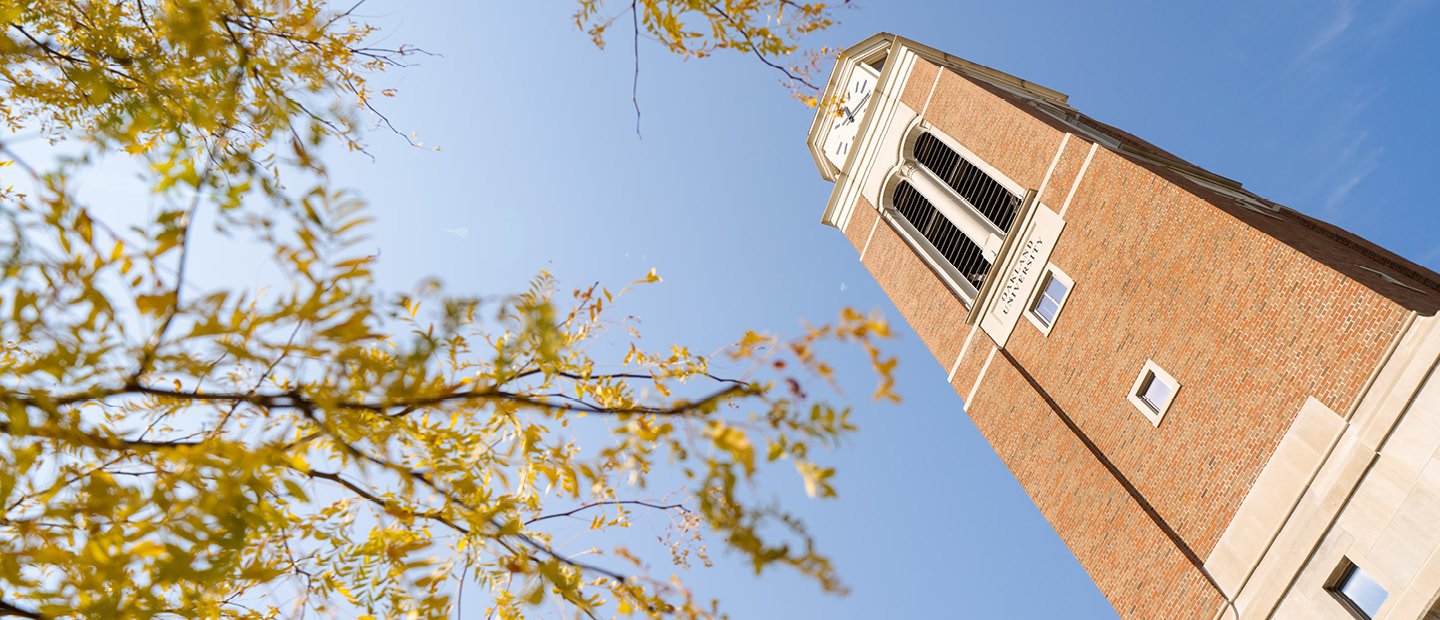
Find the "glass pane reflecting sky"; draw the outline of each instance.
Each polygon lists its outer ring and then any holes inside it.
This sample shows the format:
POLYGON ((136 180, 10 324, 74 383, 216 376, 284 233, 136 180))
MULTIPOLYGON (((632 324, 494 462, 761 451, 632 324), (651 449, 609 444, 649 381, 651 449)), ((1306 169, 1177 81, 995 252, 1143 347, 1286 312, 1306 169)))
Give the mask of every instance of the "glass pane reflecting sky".
POLYGON ((1374 617, 1387 598, 1388 594, 1375 580, 1358 567, 1352 567, 1347 575, 1340 585, 1339 592, 1351 601, 1368 617, 1374 617))

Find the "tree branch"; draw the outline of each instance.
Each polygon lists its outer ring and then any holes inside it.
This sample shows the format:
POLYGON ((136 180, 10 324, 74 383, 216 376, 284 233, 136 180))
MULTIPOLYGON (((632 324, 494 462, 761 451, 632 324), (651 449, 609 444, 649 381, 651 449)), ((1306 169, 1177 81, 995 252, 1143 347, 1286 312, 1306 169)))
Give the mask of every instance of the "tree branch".
POLYGON ((565 512, 539 516, 526 521, 525 525, 529 525, 541 521, 573 515, 583 511, 602 506, 615 505, 619 506, 634 505, 660 510, 678 510, 684 513, 691 513, 689 509, 680 503, 664 505, 637 500, 612 500, 610 501, 600 501, 587 504, 565 512))
POLYGON ((633 65, 632 88, 632 104, 635 110, 636 120, 636 130, 637 138, 643 139, 641 132, 641 112, 638 100, 638 83, 640 71, 639 58, 639 40, 640 34, 638 0, 631 0, 630 11, 632 15, 633 43, 633 65))
POLYGON ((414 517, 436 521, 459 533, 468 535, 472 533, 470 529, 461 525, 446 517, 438 511, 417 511, 399 504, 394 501, 377 496, 364 488, 340 475, 339 472, 329 472, 292 468, 310 477, 330 481, 344 487, 358 496, 387 511, 399 511, 414 517))
MULTIPOLYGON (((584 401, 569 404, 546 399, 556 396, 552 394, 532 395, 490 388, 452 392, 429 397, 401 398, 371 402, 342 400, 326 404, 334 408, 385 413, 396 408, 412 410, 454 402, 475 401, 504 401, 552 411, 613 415, 635 415, 682 416, 691 414, 733 397, 757 395, 763 392, 758 386, 736 382, 699 400, 693 401, 679 401, 670 407, 608 407, 584 401)), ((199 402, 241 402, 272 409, 291 409, 320 408, 320 403, 294 390, 282 393, 235 392, 206 392, 175 390, 131 383, 113 390, 94 390, 58 396, 17 393, 0 393, 0 400, 9 400, 18 404, 47 410, 52 407, 71 406, 126 395, 145 395, 199 402)))
POLYGON ((751 33, 718 4, 712 1, 707 1, 708 6, 727 21, 743 36, 752 53, 764 64, 781 72, 792 81, 800 83, 813 90, 820 90, 817 86, 801 76, 796 75, 787 68, 770 60, 758 47, 754 42, 751 33))
MULTIPOLYGON (((437 493, 448 501, 463 508, 473 514, 481 511, 455 496, 424 473, 369 454, 351 444, 332 430, 325 421, 317 416, 313 408, 301 407, 302 413, 311 420, 341 448, 356 458, 384 468, 417 482, 437 493)), ((625 583, 629 580, 625 575, 606 568, 565 557, 554 550, 549 545, 523 533, 504 534, 506 527, 498 518, 492 516, 487 521, 497 530, 492 539, 514 553, 513 548, 505 544, 504 538, 515 538, 526 546, 548 558, 579 570, 602 575, 620 583, 625 583)), ((583 610, 583 601, 571 601, 580 604, 583 610)))
MULTIPOLYGON (((181 439, 171 440, 158 440, 128 439, 117 436, 98 435, 77 429, 56 428, 49 424, 32 427, 26 431, 26 435, 61 441, 66 441, 99 450, 146 452, 158 450, 165 450, 202 445, 202 441, 181 439)), ((9 435, 13 434, 10 422, 0 419, 0 433, 9 435)))

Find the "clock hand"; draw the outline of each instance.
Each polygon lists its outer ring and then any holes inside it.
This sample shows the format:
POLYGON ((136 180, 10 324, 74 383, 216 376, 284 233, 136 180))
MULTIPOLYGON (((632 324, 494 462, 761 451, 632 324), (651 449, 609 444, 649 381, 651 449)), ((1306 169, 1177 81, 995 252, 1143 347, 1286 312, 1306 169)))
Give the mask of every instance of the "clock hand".
POLYGON ((855 112, 849 112, 847 107, 846 109, 849 119, 852 123, 855 120, 853 114, 861 110, 868 99, 871 93, 867 93, 855 106, 855 112))

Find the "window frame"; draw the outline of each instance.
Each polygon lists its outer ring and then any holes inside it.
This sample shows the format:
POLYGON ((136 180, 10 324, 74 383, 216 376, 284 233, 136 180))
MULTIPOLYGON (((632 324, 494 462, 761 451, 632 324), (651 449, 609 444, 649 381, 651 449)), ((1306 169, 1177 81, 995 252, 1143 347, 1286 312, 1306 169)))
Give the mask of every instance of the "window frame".
POLYGON ((1379 615, 1391 597, 1390 591, 1376 578, 1348 557, 1343 557, 1331 576, 1325 583, 1324 589, 1347 611, 1358 620, 1372 620, 1379 615), (1357 571, 1382 591, 1385 595, 1376 611, 1376 614, 1372 615, 1362 609, 1356 601, 1341 590, 1357 571))
POLYGON ((917 123, 909 128, 903 142, 903 154, 901 159, 914 162, 916 166, 921 166, 915 150, 921 132, 930 134, 1002 186, 1012 194, 1019 196, 1023 199, 1027 189, 987 162, 947 133, 939 129, 929 122, 922 119, 917 123))
POLYGON ((1052 263, 1047 263, 1036 288, 1025 307, 1024 315, 1043 335, 1048 336, 1053 330, 1061 315, 1066 304, 1073 295, 1075 286, 1075 281, 1052 263), (1058 301, 1054 318, 1047 324, 1036 310, 1045 292, 1046 287, 1052 279, 1060 281, 1066 288, 1064 296, 1058 301))
MULTIPOLYGON (((954 295, 968 308, 977 300, 979 290, 965 276, 934 244, 898 207, 895 200, 901 184, 910 182, 910 178, 897 172, 883 188, 881 216, 954 295)), ((922 192, 919 196, 937 211, 936 217, 947 217, 922 192)), ((911 183, 912 188, 919 190, 911 183)), ((994 270, 993 262, 990 271, 994 270)))
POLYGON ((1015 227, 1022 208, 1026 192, 995 169, 936 129, 921 128, 907 142, 907 157, 915 167, 925 170, 949 198, 994 234, 1002 237, 1015 227), (1005 195, 1012 204, 1004 208, 1010 211, 1009 226, 1006 228, 969 196, 949 178, 962 164, 977 173, 1005 195), (950 163, 952 170, 947 173, 933 167, 936 162, 924 154, 934 154, 932 149, 922 154, 921 143, 928 138, 939 148, 947 149, 956 161, 950 163))
POLYGON ((1019 227, 1032 192, 1027 191, 952 138, 917 116, 905 129, 898 145, 898 157, 878 189, 879 210, 883 218, 942 281, 967 309, 973 309, 980 300, 981 293, 998 268, 1000 250, 1004 248, 1005 240, 1019 227), (915 149, 920 138, 926 133, 1012 196, 1019 196, 1020 202, 1010 230, 1002 230, 982 212, 971 204, 934 171, 920 161, 915 149), (901 183, 907 183, 943 218, 972 245, 980 249, 982 261, 989 265, 976 284, 962 271, 963 265, 955 265, 920 228, 923 223, 911 221, 897 206, 896 195, 901 183))
POLYGON ((1182 386, 1175 378, 1152 360, 1147 360, 1138 375, 1127 396, 1127 400, 1157 428, 1173 404, 1182 386), (1159 380, 1168 385, 1171 389, 1169 394, 1163 403, 1152 403, 1142 395, 1154 380, 1159 380))

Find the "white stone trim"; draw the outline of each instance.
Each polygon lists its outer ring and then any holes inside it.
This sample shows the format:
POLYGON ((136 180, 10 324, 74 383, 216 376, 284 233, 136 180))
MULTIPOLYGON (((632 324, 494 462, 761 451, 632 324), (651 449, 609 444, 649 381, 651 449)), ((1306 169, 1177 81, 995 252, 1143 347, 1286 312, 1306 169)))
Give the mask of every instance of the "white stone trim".
POLYGON ((971 325, 970 329, 960 351, 951 367, 947 376, 947 383, 953 383, 954 377, 963 358, 970 345, 974 335, 978 328, 978 322, 971 325))
MULTIPOLYGON (((883 138, 890 133, 887 129, 901 109, 915 113, 900 102, 904 89, 892 85, 908 80, 917 56, 901 48, 889 48, 885 69, 858 129, 856 141, 849 155, 845 169, 837 171, 832 180, 836 182, 821 221, 843 231, 848 224, 858 197, 864 194, 867 179, 878 170, 885 170, 891 165, 887 162, 877 162, 884 149, 883 138)), ((878 51, 857 56, 866 59, 878 51)), ((824 135, 817 137, 823 143, 824 135)))
MULTIPOLYGON (((1381 365, 1381 371, 1364 389, 1360 403, 1303 496, 1233 598, 1241 617, 1348 619, 1344 614, 1330 615, 1331 606, 1316 604, 1317 595, 1327 602, 1330 597, 1319 589, 1341 554, 1354 553, 1351 542, 1360 542, 1369 561, 1397 581, 1394 607, 1385 609, 1376 620, 1412 620, 1426 613, 1440 583, 1440 529, 1428 528, 1425 542, 1413 535, 1387 536, 1388 528, 1415 529, 1416 511, 1401 515, 1416 492, 1440 496, 1440 453, 1434 443, 1417 453, 1410 434, 1436 419, 1440 399, 1440 317, 1425 317, 1406 322, 1400 345, 1381 365), (1432 550, 1429 558, 1417 570, 1391 575, 1398 554, 1407 556, 1427 548, 1432 550), (1415 461, 1429 461, 1430 485, 1421 490, 1415 461)), ((1430 516, 1427 525, 1440 520, 1430 516)))
POLYGON ((872 223, 872 227, 860 252, 859 259, 863 264, 864 260, 869 247, 880 222, 883 218, 881 213, 877 212, 875 219, 872 223))
POLYGON ((964 400, 964 406, 967 411, 971 410, 973 404, 973 400, 981 384, 987 373, 991 363, 999 347, 993 346, 987 357, 970 390, 964 400))
MULTIPOLYGON (((836 62, 828 79, 807 136, 807 147, 815 161, 823 179, 838 183, 844 171, 833 164, 824 153, 823 146, 831 126, 827 121, 832 118, 825 104, 827 98, 849 81, 849 76, 857 65, 865 64, 883 53, 887 55, 899 48, 891 35, 876 35, 846 50, 840 59, 836 62)), ((881 71, 881 81, 876 87, 877 93, 885 86, 887 78, 895 72, 881 71)), ((824 221, 843 230, 843 225, 827 217, 824 221)), ((887 67, 892 64, 895 59, 887 57, 887 67)), ((858 133, 863 133, 865 128, 863 122, 858 133)), ((874 106, 873 100, 869 105, 874 106)))
POLYGON ((884 203, 884 192, 894 176, 903 170, 907 160, 905 152, 907 135, 918 121, 921 115, 902 102, 896 104, 894 111, 883 125, 874 130, 883 133, 878 138, 872 161, 867 163, 865 178, 858 179, 860 195, 866 198, 873 206, 882 207, 884 203))
POLYGON ((954 71, 967 77, 980 80, 1003 90, 1025 101, 1042 101, 1052 105, 1068 108, 1068 97, 1062 93, 989 67, 977 64, 907 38, 886 34, 900 46, 934 64, 954 71))
POLYGON ((1042 198, 1055 169, 1065 149, 1072 134, 1067 132, 1063 135, 1062 140, 1053 157, 1042 180, 1042 182, 1037 190, 1037 195, 1042 198))
POLYGON ((1306 399, 1287 431, 1246 495, 1228 526, 1204 563, 1204 567, 1227 596, 1233 597, 1242 589, 1260 560, 1271 548, 1284 522, 1292 516, 1304 493, 1312 484, 1345 428, 1345 419, 1312 396, 1306 399))
POLYGON ((1092 143, 1088 153, 1065 199, 1059 212, 1059 217, 1064 218, 1079 185, 1084 177, 1093 158, 1099 146, 1099 143, 1092 143))
POLYGON ((990 290, 984 306, 977 306, 970 320, 978 322, 998 346, 1004 347, 1017 325, 1064 230, 1065 221, 1048 208, 1034 201, 1017 231, 1013 231, 1009 242, 1011 246, 1005 260, 1001 261, 995 275, 986 282, 990 290))
POLYGON ((1366 618, 1359 609, 1351 607, 1355 604, 1337 590, 1340 580, 1352 570, 1359 570, 1383 589, 1386 594, 1386 599, 1371 618, 1385 618, 1394 607, 1396 599, 1395 592, 1404 589, 1382 571, 1378 570, 1369 559, 1361 545, 1352 540, 1349 547, 1336 557, 1330 557, 1331 572, 1321 583, 1321 588, 1329 598, 1334 607, 1326 611, 1336 615, 1342 613, 1361 620, 1366 618))
POLYGON ((928 112, 928 108, 938 87, 938 83, 944 70, 944 67, 937 65, 931 65, 936 67, 936 74, 933 80, 925 101, 920 112, 922 117, 928 112))

